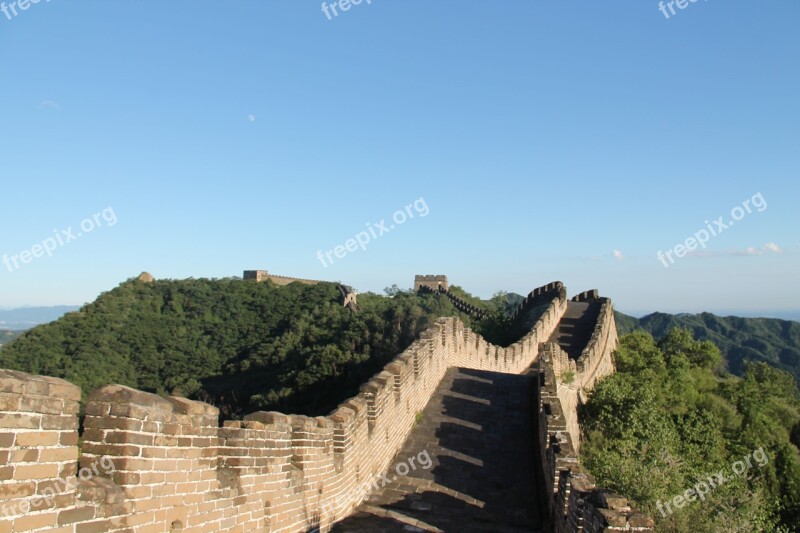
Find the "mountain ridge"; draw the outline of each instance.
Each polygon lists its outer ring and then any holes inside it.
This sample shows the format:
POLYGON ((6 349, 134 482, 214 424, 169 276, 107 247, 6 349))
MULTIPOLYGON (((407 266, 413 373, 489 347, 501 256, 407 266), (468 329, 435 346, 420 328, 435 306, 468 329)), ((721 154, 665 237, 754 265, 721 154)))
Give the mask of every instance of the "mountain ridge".
POLYGON ((800 382, 800 322, 774 318, 759 318, 735 316, 720 316, 709 312, 672 314, 657 312, 638 318, 616 311, 616 317, 618 329, 621 335, 640 329, 647 331, 657 338, 663 337, 674 327, 691 329, 696 339, 713 341, 722 350, 725 366, 734 374, 742 376, 746 363, 762 361, 791 374, 800 382))

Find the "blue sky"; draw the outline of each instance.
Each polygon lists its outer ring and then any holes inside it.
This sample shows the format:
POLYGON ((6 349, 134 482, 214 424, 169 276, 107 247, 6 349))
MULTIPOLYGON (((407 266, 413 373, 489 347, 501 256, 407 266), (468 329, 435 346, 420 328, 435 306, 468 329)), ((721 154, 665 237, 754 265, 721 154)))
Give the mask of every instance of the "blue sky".
POLYGON ((483 298, 500 289, 524 293, 551 280, 562 279, 573 293, 597 287, 625 312, 709 310, 767 314, 799 309, 800 81, 799 2, 719 0, 693 3, 666 19, 655 1, 573 2, 367 0, 329 21, 316 1, 159 2, 42 1, 10 18, 0 13, 1 98, 0 105, 1 246, 0 306, 81 304, 144 270, 162 278, 224 277, 259 268, 283 275, 344 281, 362 291, 411 285, 415 273, 439 273, 483 298), (656 256, 682 242, 759 193, 767 207, 750 213, 699 248, 666 267, 656 256), (415 216, 352 252, 342 248, 327 267, 316 257, 384 220, 389 228, 394 213, 407 207, 415 216), (42 253, 69 229, 79 236, 42 253))

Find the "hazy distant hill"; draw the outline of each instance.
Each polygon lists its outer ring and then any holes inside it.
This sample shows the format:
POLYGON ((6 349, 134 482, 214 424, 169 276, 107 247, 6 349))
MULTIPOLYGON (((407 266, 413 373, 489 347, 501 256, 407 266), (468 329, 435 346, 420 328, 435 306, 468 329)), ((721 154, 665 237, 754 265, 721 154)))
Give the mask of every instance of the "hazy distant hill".
POLYGON ((38 325, 54 321, 62 317, 65 313, 78 310, 79 306, 74 306, 60 305, 62 306, 40 307, 29 307, 7 310, 0 310, 0 329, 21 330, 32 328, 38 325))
POLYGON ((0 347, 10 342, 16 338, 24 332, 20 330, 4 330, 0 329, 0 347))
POLYGON ((696 338, 711 340, 720 347, 728 367, 734 374, 741 375, 746 361, 762 361, 791 373, 800 382, 800 322, 765 318, 720 317, 710 313, 673 315, 664 313, 653 313, 639 319, 617 312, 616 317, 620 334, 629 332, 639 328, 646 330, 658 338, 662 337, 671 329, 677 327, 688 328, 693 331, 696 338))

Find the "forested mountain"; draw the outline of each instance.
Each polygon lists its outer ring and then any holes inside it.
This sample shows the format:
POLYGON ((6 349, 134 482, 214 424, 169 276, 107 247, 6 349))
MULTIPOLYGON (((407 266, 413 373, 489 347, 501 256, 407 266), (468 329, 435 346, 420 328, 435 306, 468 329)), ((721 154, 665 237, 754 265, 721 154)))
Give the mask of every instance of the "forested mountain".
POLYGON ((616 313, 617 324, 621 334, 641 329, 650 333, 657 338, 663 338, 672 328, 689 328, 697 339, 710 340, 720 348, 727 368, 736 375, 743 375, 746 361, 763 362, 791 373, 800 383, 800 322, 765 318, 720 317, 710 313, 673 315, 662 313, 654 313, 638 319, 621 313, 616 313))
POLYGON ((340 293, 334 284, 276 286, 272 282, 256 283, 233 279, 193 279, 187 280, 127 281, 80 309, 54 322, 34 328, 0 350, 0 367, 60 377, 81 386, 85 394, 106 384, 117 383, 152 392, 181 394, 213 403, 222 409, 224 416, 233 417, 256 410, 276 410, 314 415, 325 414, 340 401, 357 393, 359 386, 411 343, 439 317, 460 315, 446 298, 399 291, 390 298, 368 293, 357 296, 360 310, 357 314, 342 306, 340 293))
POLYGON ((800 442, 800 396, 793 377, 762 362, 746 363, 742 378, 719 371, 720 352, 712 342, 694 340, 690 330, 675 328, 657 341, 648 333, 640 330, 622 337, 616 354, 617 372, 598 383, 580 414, 585 437, 581 450, 581 460, 602 486, 630 497, 637 507, 654 517, 657 531, 800 531, 800 463, 797 446, 800 442))

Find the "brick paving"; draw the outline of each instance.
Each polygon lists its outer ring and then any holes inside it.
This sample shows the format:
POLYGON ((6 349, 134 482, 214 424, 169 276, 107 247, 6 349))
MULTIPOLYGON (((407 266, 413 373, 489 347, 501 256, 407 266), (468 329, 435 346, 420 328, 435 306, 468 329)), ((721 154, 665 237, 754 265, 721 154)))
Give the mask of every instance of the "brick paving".
POLYGON ((458 532, 521 532, 540 531, 540 496, 535 489, 544 485, 536 482, 534 461, 539 455, 535 432, 533 376, 516 375, 466 369, 453 368, 448 370, 425 410, 422 418, 395 458, 386 477, 392 482, 376 492, 349 517, 335 525, 333 532, 405 532, 409 531, 458 532), (432 467, 426 470, 420 467, 404 476, 397 475, 396 466, 426 450, 432 460, 432 467))

